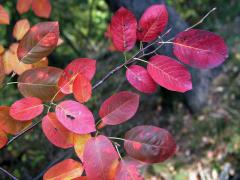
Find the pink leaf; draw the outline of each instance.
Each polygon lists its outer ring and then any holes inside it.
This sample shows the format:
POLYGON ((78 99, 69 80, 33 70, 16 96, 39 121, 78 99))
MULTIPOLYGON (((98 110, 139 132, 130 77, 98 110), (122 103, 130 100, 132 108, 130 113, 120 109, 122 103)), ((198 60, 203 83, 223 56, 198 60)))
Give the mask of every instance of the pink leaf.
POLYGON ((58 85, 61 89, 61 90, 64 94, 68 94, 72 93, 72 85, 74 80, 78 74, 82 74, 83 75, 90 80, 94 77, 96 70, 96 60, 91 59, 87 58, 80 58, 73 60, 64 70, 64 72, 59 80, 58 85))
POLYGON ((159 127, 143 125, 144 126, 138 126, 133 128, 126 133, 125 137, 126 141, 124 143, 124 147, 128 155, 134 158, 147 163, 157 163, 165 161, 167 159, 175 154, 176 149, 176 145, 175 141, 170 133, 166 130, 159 128, 159 127))
POLYGON ((139 104, 139 100, 140 96, 138 94, 127 91, 122 91, 112 96, 103 102, 103 103, 100 108, 99 113, 100 117, 101 117, 104 124, 113 125, 121 124, 122 123, 128 120, 134 116, 137 111, 139 104))
POLYGON ((114 45, 116 49, 123 52, 131 50, 135 45, 136 41, 137 37, 136 39, 137 22, 135 16, 128 10, 123 7, 121 7, 114 15, 112 18, 111 23, 111 28, 112 40, 114 45))
POLYGON ((52 8, 50 3, 49 0, 34 0, 32 4, 32 9, 35 14, 40 17, 44 18, 48 18, 50 17, 52 8))
POLYGON ((136 180, 144 180, 144 178, 141 174, 141 169, 144 165, 145 164, 141 162, 130 157, 124 157, 120 162, 118 167, 117 170, 116 176, 116 180, 129 180, 127 179, 136 180))
POLYGON ((55 114, 56 113, 49 113, 43 118, 42 123, 42 129, 45 135, 50 142, 56 146, 62 148, 68 148, 73 147, 73 133, 67 130, 58 120, 55 114))
POLYGON ((91 138, 86 144, 83 156, 83 162, 86 173, 89 180, 106 180, 111 179, 110 176, 112 165, 117 159, 118 161, 118 155, 110 140, 106 137, 102 135, 101 135, 94 138, 91 138))
POLYGON ((180 92, 185 92, 192 89, 191 75, 188 71, 183 65, 171 58, 166 56, 158 55, 156 55, 151 58, 150 59, 147 68, 148 72, 155 82, 169 90, 180 92))
POLYGON ((73 92, 75 99, 79 101, 81 103, 87 102, 91 97, 92 93, 92 86, 90 80, 83 75, 82 74, 78 74, 73 83, 73 92))
POLYGON ((47 56, 54 50, 57 45, 59 37, 59 26, 58 22, 42 22, 32 27, 20 42, 17 53, 19 60, 26 64, 31 64, 41 60, 43 58, 47 56))
POLYGON ((96 130, 95 128, 95 124, 93 115, 91 111, 85 106, 75 101, 69 100, 67 100, 62 102, 56 106, 56 114, 58 119, 62 125, 70 131, 79 134, 87 134, 96 130))
POLYGON ((138 29, 137 34, 138 40, 145 42, 149 42, 152 41, 157 38, 164 29, 166 27, 168 20, 168 13, 165 5, 153 5, 147 9, 142 16, 140 20, 138 25, 138 29))
POLYGON ((37 98, 33 97, 27 97, 29 98, 24 98, 17 101, 10 107, 10 111, 9 112, 11 117, 17 120, 22 121, 27 121, 32 119, 36 117, 42 113, 44 108, 41 100, 37 98))
POLYGON ((193 29, 179 33, 176 37, 174 41, 174 53, 177 58, 186 64, 193 67, 203 69, 208 69, 216 67, 223 63, 228 56, 228 49, 223 39, 219 36, 211 32, 206 31, 202 30, 193 29))
POLYGON ((144 67, 137 65, 133 65, 129 67, 126 72, 126 77, 130 84, 138 90, 144 93, 153 93, 155 92, 157 88, 157 84, 156 84, 148 73, 146 69, 144 67))

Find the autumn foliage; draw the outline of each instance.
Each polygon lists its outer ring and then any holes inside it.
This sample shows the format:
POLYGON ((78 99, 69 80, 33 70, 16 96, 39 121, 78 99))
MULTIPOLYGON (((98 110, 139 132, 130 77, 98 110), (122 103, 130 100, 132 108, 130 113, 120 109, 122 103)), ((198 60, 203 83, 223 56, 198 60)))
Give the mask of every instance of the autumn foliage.
MULTIPOLYGON (((136 47, 136 43, 143 44, 138 53, 113 70, 115 72, 126 66, 126 79, 136 90, 135 92, 125 91, 118 92, 105 99, 99 109, 98 117, 94 117, 91 109, 85 105, 94 95, 93 90, 99 87, 111 74, 93 86, 92 81, 96 72, 97 60, 86 58, 78 58, 74 60, 63 69, 48 66, 47 56, 51 54, 58 45, 60 40, 59 25, 58 21, 44 22, 31 26, 27 19, 22 19, 15 24, 13 35, 17 42, 1 52, 0 61, 0 87, 12 84, 3 80, 7 74, 18 75, 17 87, 23 97, 9 107, 5 106, 0 106, 0 148, 7 146, 9 135, 21 134, 25 129, 30 127, 35 118, 42 119, 42 130, 46 137, 53 145, 65 149, 73 147, 80 161, 67 159, 54 165, 45 174, 43 179, 85 179, 100 180, 115 179, 119 180, 138 179, 144 179, 141 173, 141 168, 149 164, 163 162, 174 155, 177 148, 173 136, 165 129, 149 125, 143 125, 135 127, 126 132, 123 138, 105 136, 101 130, 106 126, 118 125, 129 121, 137 113, 140 102, 140 95, 138 91, 147 94, 156 93, 158 85, 169 90, 183 93, 193 88, 191 77, 188 66, 199 69, 208 69, 216 67, 223 63, 228 55, 228 49, 221 37, 211 32, 191 28, 178 34, 168 41, 163 41, 161 35, 165 32, 168 21, 168 13, 165 5, 156 4, 148 8, 139 20, 128 9, 121 7, 113 16, 107 32, 108 37, 112 42, 115 50, 126 53, 136 47), (152 46, 160 48, 166 44, 172 45, 175 58, 162 55, 154 55, 155 52, 147 52, 148 43, 152 46), (119 146, 118 141, 123 141, 126 156, 122 157, 118 150, 119 146), (62 98, 72 94, 74 99, 61 100, 62 98), (145 58, 150 55, 149 59, 145 58)), ((18 0, 16 8, 20 14, 26 13, 31 9, 38 17, 49 18, 51 13, 51 3, 47 0, 18 0)), ((7 12, 0 4, 0 24, 9 24, 10 20, 7 12)))

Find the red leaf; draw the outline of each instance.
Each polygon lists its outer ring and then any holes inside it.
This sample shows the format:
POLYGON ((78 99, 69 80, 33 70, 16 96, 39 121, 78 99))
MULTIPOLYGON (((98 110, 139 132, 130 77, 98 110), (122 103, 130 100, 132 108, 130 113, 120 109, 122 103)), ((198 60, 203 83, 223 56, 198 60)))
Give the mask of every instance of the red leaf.
POLYGON ((91 111, 85 106, 75 101, 69 100, 67 100, 62 102, 56 106, 56 114, 58 119, 63 126, 72 132, 79 134, 87 134, 96 130, 95 128, 95 124, 93 115, 91 111))
POLYGON ((123 7, 121 7, 113 16, 111 22, 111 29, 112 39, 113 43, 117 50, 118 50, 123 52, 131 50, 135 45, 136 41, 137 37, 136 39, 137 22, 135 16, 128 10, 123 7))
POLYGON ((129 67, 126 72, 126 77, 130 84, 138 90, 144 93, 153 93, 155 92, 157 88, 157 84, 156 84, 148 73, 146 69, 144 67, 137 65, 133 65, 129 67))
POLYGON ((31 6, 32 2, 32 0, 18 0, 17 3, 17 12, 18 10, 19 14, 22 14, 28 12, 31 6))
POLYGON ((3 131, 9 134, 14 135, 15 135, 24 129, 32 123, 30 122, 24 122, 18 121, 12 118, 9 114, 9 112, 10 108, 6 106, 0 106, 0 126, 3 131))
POLYGON ((149 42, 152 41, 157 38, 164 29, 166 27, 168 20, 168 13, 165 5, 152 5, 145 11, 140 20, 138 25, 138 29, 137 34, 138 40, 145 42, 149 42))
POLYGON ((203 69, 208 69, 216 67, 223 63, 228 56, 228 49, 223 39, 219 36, 211 32, 210 32, 203 30, 192 29, 190 30, 179 33, 176 37, 174 41, 174 53, 177 58, 186 64, 193 67, 203 69))
POLYGON ((0 150, 2 148, 7 144, 8 140, 7 136, 4 131, 3 132, 0 128, 0 150))
POLYGON ((99 113, 100 117, 101 117, 104 124, 113 125, 121 124, 122 123, 128 120, 134 116, 138 108, 139 104, 139 100, 140 96, 138 94, 127 91, 123 91, 121 92, 116 94, 104 101, 100 108, 99 113))
POLYGON ((68 94, 72 93, 72 84, 74 80, 78 74, 82 74, 83 75, 90 80, 94 77, 96 70, 96 60, 91 59, 87 58, 80 58, 73 60, 64 70, 64 72, 59 80, 58 85, 61 89, 61 90, 64 94, 68 94))
POLYGON ((188 71, 183 65, 171 58, 166 56, 156 55, 151 58, 150 59, 147 68, 148 72, 155 82, 169 90, 181 92, 185 92, 192 89, 191 75, 188 71))
POLYGON ((10 18, 8 13, 1 4, 0 7, 0 24, 4 24, 8 25, 10 22, 10 18))
POLYGON ((92 95, 92 86, 90 80, 83 75, 82 74, 78 74, 73 83, 73 92, 75 99, 79 101, 81 103, 87 102, 91 97, 92 95))
POLYGON ((145 126, 138 126, 133 128, 126 133, 125 137, 126 141, 124 141, 124 147, 128 155, 129 155, 134 158, 147 163, 157 163, 165 161, 167 159, 175 154, 176 149, 176 145, 175 141, 170 133, 166 130, 157 127, 144 125, 145 126))
POLYGON ((83 160, 83 154, 86 144, 87 143, 90 138, 91 140, 91 134, 74 134, 74 149, 77 155, 82 162, 83 160))
POLYGON ((62 161, 61 162, 56 164, 49 169, 48 170, 44 175, 43 178, 43 180, 62 180, 73 179, 77 178, 81 176, 84 170, 82 164, 79 162, 72 159, 65 159, 66 160, 62 161))
POLYGON ((43 58, 47 56, 54 50, 57 45, 59 37, 59 26, 58 22, 42 22, 32 27, 20 42, 17 53, 18 55, 19 60, 26 64, 31 64, 41 60, 43 58))
POLYGON ((120 162, 118 167, 117 170, 116 176, 116 180, 130 180, 128 179, 135 180, 144 180, 144 178, 141 174, 141 169, 144 165, 145 164, 141 162, 130 157, 124 157, 120 162))
POLYGON ((17 22, 14 27, 13 32, 13 37, 15 37, 17 41, 21 40, 28 31, 30 28, 30 24, 28 20, 27 19, 23 19, 18 21, 17 22))
POLYGON ((42 129, 45 135, 51 143, 58 147, 63 148, 68 148, 73 147, 73 133, 67 130, 58 120, 55 114, 56 113, 49 113, 43 118, 42 123, 42 129))
POLYGON ((102 135, 101 135, 94 138, 91 138, 86 144, 83 156, 83 162, 86 173, 89 180, 100 180, 105 179, 103 180, 108 180, 113 179, 110 177, 112 164, 117 160, 118 160, 118 155, 110 140, 106 137, 102 135))
POLYGON ((24 97, 35 97, 39 98, 43 101, 46 102, 51 101, 51 100, 58 91, 59 92, 58 94, 55 98, 54 100, 57 101, 61 99, 64 95, 60 92, 58 86, 57 88, 57 83, 63 71, 61 69, 53 67, 40 67, 42 68, 37 68, 26 71, 18 77, 18 88, 21 93, 24 97))
POLYGON ((52 8, 50 3, 49 0, 34 0, 32 4, 32 9, 35 14, 36 15, 43 18, 48 18, 50 17, 52 8))
POLYGON ((9 112, 11 117, 17 120, 22 121, 27 121, 32 119, 36 117, 42 113, 44 108, 40 99, 33 97, 27 97, 29 98, 24 98, 15 102, 10 108, 10 110, 9 112))

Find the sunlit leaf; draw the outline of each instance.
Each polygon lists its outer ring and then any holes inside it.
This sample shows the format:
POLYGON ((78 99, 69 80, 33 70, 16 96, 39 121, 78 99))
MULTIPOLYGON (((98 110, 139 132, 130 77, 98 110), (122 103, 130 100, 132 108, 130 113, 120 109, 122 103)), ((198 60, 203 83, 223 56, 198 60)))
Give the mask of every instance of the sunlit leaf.
POLYGON ((143 125, 144 126, 138 126, 133 128, 126 133, 125 137, 126 141, 124 141, 124 147, 128 155, 134 158, 147 163, 157 163, 165 161, 167 159, 175 154, 176 149, 176 145, 175 141, 172 136, 167 130, 159 128, 159 127, 143 125))
POLYGON ((115 94, 103 102, 103 103, 100 108, 99 113, 100 117, 101 117, 104 124, 113 125, 121 124, 122 123, 128 120, 134 116, 138 108, 139 104, 139 100, 140 96, 138 94, 128 91, 123 91, 116 94, 115 94))
POLYGON ((118 155, 110 140, 106 137, 102 135, 99 136, 95 137, 94 137, 89 140, 86 145, 85 148, 83 156, 83 162, 86 173, 87 176, 89 180, 94 180, 101 179, 108 180, 112 179, 110 176, 111 171, 111 166, 117 159, 118 161, 118 155))
POLYGON ((150 75, 156 83, 165 88, 172 91, 183 92, 185 92, 192 89, 192 86, 191 75, 187 69, 187 68, 175 60, 169 57, 161 55, 156 55, 152 57, 151 57, 148 64, 147 69, 150 75))
POLYGON ((42 113, 44 108, 44 107, 41 100, 35 97, 27 97, 29 98, 24 98, 17 101, 11 105, 9 113, 11 117, 17 120, 22 121, 28 121, 36 117, 42 113))
POLYGON ((213 68, 218 66, 224 62, 228 56, 228 49, 223 39, 219 36, 211 32, 210 32, 203 30, 192 29, 190 30, 179 33, 176 37, 174 41, 174 53, 177 58, 181 61, 188 65, 196 68, 205 69, 213 68))
POLYGON ((144 67, 137 65, 133 65, 129 67, 128 68, 126 72, 126 77, 130 84, 138 90, 144 93, 154 93, 157 89, 157 85, 153 80, 144 67))
POLYGON ((13 37, 15 37, 17 41, 21 40, 28 31, 30 28, 30 24, 28 20, 27 19, 23 19, 18 21, 17 22, 14 27, 13 32, 13 37))
POLYGON ((26 97, 36 97, 42 99, 42 101, 46 102, 51 101, 51 100, 58 91, 59 92, 58 94, 55 99, 55 101, 56 101, 60 100, 63 96, 64 95, 60 92, 58 86, 57 88, 57 83, 63 71, 61 69, 53 67, 41 67, 43 68, 38 68, 29 70, 24 72, 23 74, 19 76, 18 81, 18 88, 22 95, 26 97))
POLYGON ((67 159, 65 160, 60 162, 56 164, 49 169, 48 170, 44 175, 43 178, 43 180, 69 180, 77 178, 81 176, 84 170, 82 164, 79 162, 72 159, 67 159))
POLYGON ((166 27, 168 20, 168 13, 165 5, 152 5, 146 10, 142 16, 139 21, 137 34, 138 40, 145 42, 149 42, 152 41, 157 38, 164 29, 166 27))
POLYGON ((28 32, 20 42, 17 53, 19 60, 26 64, 31 64, 36 62, 47 56, 54 50, 57 45, 59 37, 59 26, 58 22, 41 22, 31 28, 28 32))
POLYGON ((67 130, 58 120, 55 114, 56 113, 49 113, 43 118, 42 123, 42 129, 45 135, 51 143, 58 147, 63 148, 68 148, 73 147, 73 133, 67 130))
POLYGON ((3 46, 3 45, 0 44, 0 55, 2 55, 4 53, 5 49, 3 46))
POLYGON ((8 25, 10 22, 10 18, 8 13, 1 4, 0 7, 0 24, 4 24, 8 25))
POLYGON ((5 72, 6 74, 10 74, 13 71, 19 75, 20 75, 27 70, 32 69, 32 65, 30 64, 25 64, 19 61, 18 57, 17 56, 17 49, 19 45, 18 43, 14 43, 10 46, 9 50, 5 51, 5 52, 3 56, 3 60, 5 72))
POLYGON ((2 130, 0 128, 0 150, 2 148, 7 144, 8 140, 6 133, 2 130))
POLYGON ((67 100, 62 102, 56 106, 56 114, 58 119, 62 125, 70 131, 71 131, 78 134, 87 134, 96 130, 95 128, 95 124, 93 115, 91 111, 85 106, 75 101, 69 100, 67 100))
POLYGON ((17 7, 16 7, 18 12, 20 13, 18 14, 22 14, 28 12, 31 6, 33 0, 18 0, 17 3, 17 7))
POLYGON ((132 158, 127 156, 128 157, 124 157, 120 162, 118 166, 116 176, 116 180, 130 180, 128 179, 135 180, 144 180, 143 174, 142 176, 141 173, 141 169, 144 165, 145 164, 141 162, 132 158))
POLYGON ((82 74, 78 74, 73 83, 73 92, 75 99, 81 103, 87 102, 91 97, 92 95, 92 86, 90 80, 83 75, 82 74))
POLYGON ((77 155, 81 160, 82 162, 83 158, 83 151, 84 153, 85 146, 87 142, 91 137, 91 134, 74 134, 74 148, 77 155))
POLYGON ((2 130, 9 134, 15 135, 27 127, 30 126, 31 122, 27 121, 28 122, 24 122, 18 121, 12 118, 9 114, 9 112, 10 108, 6 106, 0 106, 0 126, 2 130))
POLYGON ((96 70, 96 60, 91 59, 87 58, 79 58, 74 60, 69 64, 67 66, 64 70, 64 72, 59 80, 58 85, 61 89, 61 90, 64 94, 68 94, 72 93, 72 85, 74 80, 78 74, 82 74, 83 75, 90 80, 94 77, 96 70))
POLYGON ((45 18, 49 18, 51 14, 51 10, 52 10, 51 4, 49 0, 33 0, 32 5, 32 9, 35 14, 40 17, 45 18))
POLYGON ((132 12, 123 7, 122 7, 112 16, 111 25, 111 37, 114 45, 116 49, 123 52, 131 50, 135 45, 137 39, 136 34, 137 26, 137 22, 135 17, 132 12))

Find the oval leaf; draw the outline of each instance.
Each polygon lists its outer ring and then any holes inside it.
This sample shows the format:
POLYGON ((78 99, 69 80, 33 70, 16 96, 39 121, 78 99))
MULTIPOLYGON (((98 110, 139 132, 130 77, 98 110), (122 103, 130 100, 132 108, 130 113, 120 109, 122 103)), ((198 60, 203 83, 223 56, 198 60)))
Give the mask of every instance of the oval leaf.
POLYGON ((135 45, 136 41, 137 37, 136 39, 137 22, 135 17, 132 12, 131 12, 123 7, 121 7, 113 16, 111 21, 111 25, 110 25, 112 37, 111 36, 114 45, 116 49, 122 52, 128 51, 132 49, 135 45))
POLYGON ((78 74, 82 74, 83 75, 90 80, 94 77, 96 70, 96 60, 91 59, 87 58, 80 58, 73 60, 64 70, 64 72, 59 80, 58 85, 61 89, 61 90, 64 94, 68 94, 72 93, 72 85, 74 80, 78 74))
POLYGON ((168 13, 165 5, 152 5, 146 10, 139 21, 137 34, 138 40, 145 42, 149 42, 152 41, 157 38, 164 29, 166 27, 168 20, 168 13))
POLYGON ((141 169, 144 165, 143 163, 130 157, 124 157, 120 162, 118 166, 116 176, 116 180, 130 180, 128 179, 135 180, 144 180, 144 178, 141 174, 141 169))
POLYGON ((10 18, 8 13, 1 4, 0 7, 0 24, 4 24, 8 25, 10 22, 10 18))
POLYGON ((7 144, 8 140, 7 136, 4 131, 0 129, 0 150, 2 148, 7 144))
POLYGON ((15 135, 27 127, 30 126, 31 122, 24 122, 18 121, 12 118, 9 114, 9 112, 10 108, 6 106, 0 106, 0 126, 3 131, 9 134, 14 135, 15 135))
POLYGON ((77 178, 81 176, 84 170, 82 164, 79 162, 72 159, 67 159, 65 160, 60 162, 56 164, 49 169, 48 170, 44 175, 43 178, 43 180, 64 180, 77 178))
POLYGON ((133 65, 129 67, 126 72, 126 77, 130 84, 134 87, 141 92, 146 93, 154 93, 157 89, 157 85, 153 80, 144 67, 137 65, 133 65))
POLYGON ((74 134, 74 148, 77 155, 80 159, 82 162, 83 160, 83 151, 84 153, 85 146, 89 139, 91 139, 91 134, 74 134))
POLYGON ((18 0, 17 3, 17 10, 19 14, 22 14, 28 12, 31 6, 32 2, 32 0, 18 0))
POLYGON ((146 126, 138 126, 133 128, 126 133, 125 137, 126 141, 124 141, 124 147, 128 155, 134 158, 147 163, 157 163, 162 162, 169 158, 170 157, 175 154, 176 149, 176 145, 175 141, 170 133, 166 130, 157 127, 144 125, 146 126))
POLYGON ((122 91, 112 96, 103 102, 103 103, 100 108, 99 113, 100 117, 101 117, 104 124, 113 125, 121 124, 122 123, 128 120, 134 116, 137 111, 139 104, 139 100, 140 96, 138 94, 127 91, 122 91))
POLYGON ((73 83, 73 92, 75 99, 79 101, 81 103, 87 102, 91 97, 92 95, 92 86, 90 80, 83 75, 82 74, 78 74, 73 83))
POLYGON ((21 75, 19 76, 18 81, 18 88, 22 95, 26 97, 35 97, 39 98, 43 101, 46 102, 51 101, 51 99, 57 94, 55 93, 59 92, 58 95, 56 96, 54 100, 56 101, 60 100, 63 96, 64 95, 60 92, 58 86, 57 88, 57 83, 63 71, 61 69, 53 67, 42 67, 44 68, 39 68, 33 69, 26 71, 21 75))
POLYGON ((187 69, 187 68, 173 59, 166 56, 156 55, 151 58, 150 59, 147 68, 148 72, 155 82, 167 89, 173 91, 181 92, 185 92, 192 89, 191 75, 187 69))
POLYGON ((56 113, 49 113, 43 118, 42 123, 42 129, 45 135, 51 143, 58 147, 63 148, 68 148, 73 147, 73 133, 67 130, 58 120, 55 114, 56 113))
POLYGON ((17 41, 21 40, 28 31, 30 28, 30 24, 28 20, 26 19, 21 19, 23 20, 19 20, 15 25, 13 31, 13 37, 15 37, 17 41))
POLYGON ((32 119, 36 117, 42 113, 44 108, 44 107, 41 100, 37 98, 33 97, 27 97, 29 98, 24 98, 15 102, 10 108, 10 109, 9 113, 11 117, 17 120, 22 121, 27 121, 32 119))
POLYGON ((223 63, 228 56, 228 49, 223 39, 219 36, 211 32, 210 32, 203 30, 192 29, 190 30, 179 33, 176 37, 174 41, 174 53, 177 58, 186 64, 192 67, 202 69, 207 69, 216 67, 223 63))
POLYGON ((43 23, 39 23, 31 28, 21 41, 17 52, 19 60, 26 64, 31 64, 38 61, 47 56, 54 50, 57 45, 59 36, 59 26, 58 22, 41 22, 43 23))
POLYGON ((44 18, 48 18, 50 17, 52 8, 50 3, 49 0, 34 0, 32 3, 32 9, 35 14, 40 17, 44 18))
POLYGON ((69 130, 75 133, 80 134, 88 134, 88 133, 96 131, 95 126, 94 118, 92 112, 85 106, 75 101, 69 100, 67 100, 62 102, 56 106, 56 114, 58 119, 63 126, 69 130))
POLYGON ((83 156, 83 162, 86 173, 87 176, 89 180, 93 180, 102 179, 106 180, 111 179, 110 177, 112 165, 117 159, 118 161, 118 155, 110 140, 106 137, 102 135, 98 136, 90 139, 86 144, 83 156))

